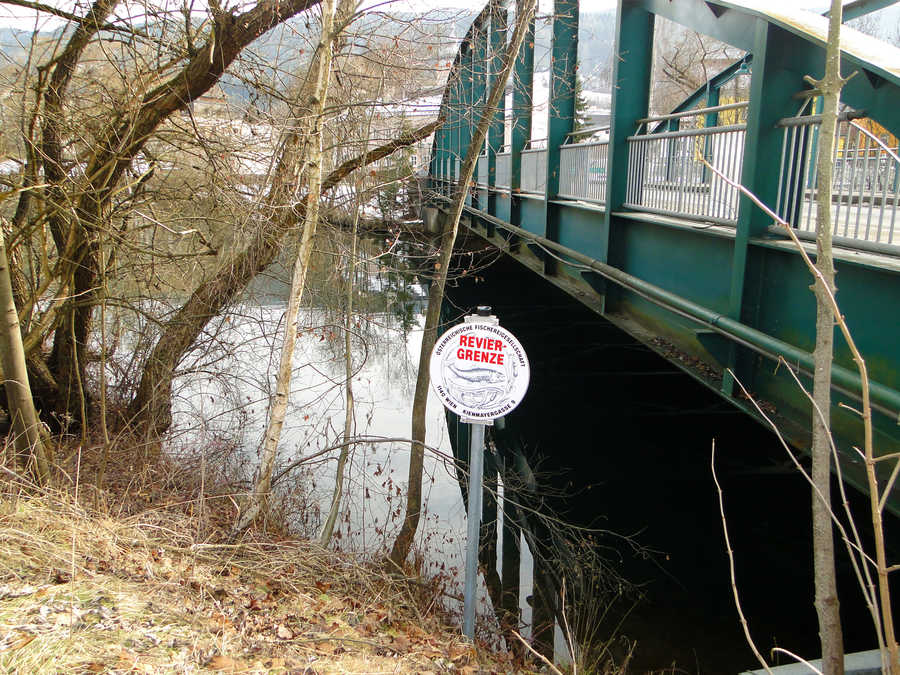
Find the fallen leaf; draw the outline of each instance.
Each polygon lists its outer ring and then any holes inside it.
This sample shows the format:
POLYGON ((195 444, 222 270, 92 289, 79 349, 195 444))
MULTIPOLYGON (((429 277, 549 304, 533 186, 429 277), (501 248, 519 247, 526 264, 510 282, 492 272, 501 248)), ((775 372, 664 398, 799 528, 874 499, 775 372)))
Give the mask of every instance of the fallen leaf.
POLYGON ((236 659, 225 655, 215 655, 205 665, 206 668, 213 670, 226 671, 233 672, 244 669, 248 666, 240 659, 236 659))
POLYGON ((71 580, 71 576, 69 573, 56 569, 52 577, 53 582, 57 584, 63 584, 67 583, 71 580))
POLYGON ((397 649, 405 652, 409 650, 411 646, 411 641, 406 637, 402 635, 398 635, 393 638, 393 642, 397 649))

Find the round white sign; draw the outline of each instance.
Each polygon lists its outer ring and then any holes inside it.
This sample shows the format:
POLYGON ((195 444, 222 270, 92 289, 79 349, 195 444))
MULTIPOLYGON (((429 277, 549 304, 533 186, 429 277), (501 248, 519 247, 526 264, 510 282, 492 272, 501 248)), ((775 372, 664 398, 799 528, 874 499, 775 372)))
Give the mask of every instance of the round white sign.
POLYGON ((493 323, 481 322, 467 322, 458 325, 444 333, 437 341, 431 355, 430 374, 432 385, 446 407, 469 421, 492 420, 507 414, 521 402, 528 387, 530 376, 530 366, 524 350, 516 338, 508 331, 493 323))

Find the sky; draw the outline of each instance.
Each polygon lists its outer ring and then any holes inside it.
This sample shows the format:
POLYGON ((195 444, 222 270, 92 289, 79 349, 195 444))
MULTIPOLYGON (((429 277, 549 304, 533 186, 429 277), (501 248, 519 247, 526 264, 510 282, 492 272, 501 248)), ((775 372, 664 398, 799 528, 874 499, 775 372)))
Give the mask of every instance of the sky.
MULTIPOLYGON (((61 20, 46 14, 41 14, 0 1, 0 27, 13 27, 25 30, 32 30, 37 26, 39 30, 51 30, 62 24, 61 20)), ((475 9, 480 8, 485 4, 485 0, 396 0, 390 4, 401 9, 432 9, 444 7, 459 7, 475 9)), ((144 2, 124 2, 118 11, 120 16, 142 17, 146 13, 145 4, 159 7, 167 4, 177 6, 182 5, 182 0, 144 0, 144 2)), ((596 12, 616 7, 616 0, 582 0, 583 9, 589 7, 596 12)), ((793 0, 795 7, 823 11, 830 4, 825 0, 793 0)), ((74 3, 70 0, 44 0, 46 4, 71 10, 73 4, 86 5, 84 0, 74 3)), ((552 0, 541 0, 541 11, 549 12, 552 5, 552 0)), ((192 0, 193 7, 200 9, 205 5, 205 0, 192 0)), ((222 4, 252 4, 244 0, 233 0, 222 4)))

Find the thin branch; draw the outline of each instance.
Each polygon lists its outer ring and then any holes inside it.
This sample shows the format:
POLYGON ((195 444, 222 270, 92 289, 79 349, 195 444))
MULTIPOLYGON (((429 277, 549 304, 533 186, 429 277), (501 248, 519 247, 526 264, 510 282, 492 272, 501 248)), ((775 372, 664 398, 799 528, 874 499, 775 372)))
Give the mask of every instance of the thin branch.
POLYGON ((810 663, 801 657, 786 649, 778 647, 775 647, 771 650, 774 652, 783 653, 787 655, 809 668, 814 674, 818 675, 822 675, 822 672, 816 668, 810 663))
POLYGON ((733 550, 731 546, 724 508, 723 491, 717 477, 715 465, 715 442, 713 438, 711 454, 711 466, 712 474, 718 495, 720 515, 729 563, 729 572, 735 604, 746 640, 757 659, 767 673, 771 674, 771 670, 758 649, 750 633, 749 626, 742 609, 736 580, 733 550))
POLYGON ((516 631, 512 630, 512 634, 521 641, 524 646, 532 653, 535 655, 557 675, 563 675, 563 673, 548 659, 537 651, 516 631))

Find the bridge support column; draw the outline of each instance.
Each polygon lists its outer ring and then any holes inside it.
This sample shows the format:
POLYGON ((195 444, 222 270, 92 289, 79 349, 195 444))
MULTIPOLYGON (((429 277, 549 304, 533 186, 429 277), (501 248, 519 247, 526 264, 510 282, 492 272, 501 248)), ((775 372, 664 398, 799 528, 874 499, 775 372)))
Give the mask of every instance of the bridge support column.
MULTIPOLYGON (((488 169, 488 197, 487 210, 489 214, 496 216, 497 212, 496 204, 497 196, 495 191, 496 177, 496 153, 501 150, 504 143, 505 129, 505 107, 506 99, 505 94, 500 100, 499 106, 489 130, 487 139, 488 169)), ((506 11, 501 2, 496 1, 491 5, 490 56, 491 86, 495 82, 502 67, 502 56, 507 38, 507 30, 506 11)), ((488 224, 488 235, 492 236, 494 227, 488 224)))
MULTIPOLYGON (((484 109, 486 101, 486 92, 488 73, 489 51, 489 28, 484 24, 476 24, 476 29, 474 35, 474 45, 472 55, 472 82, 470 106, 466 112, 467 116, 467 143, 462 147, 463 153, 467 147, 484 109)), ((474 185, 469 187, 472 198, 471 205, 475 208, 484 209, 486 205, 481 203, 479 183, 481 178, 480 159, 476 165, 475 177, 473 181, 474 185)), ((484 145, 479 150, 479 156, 483 153, 484 145)))
MULTIPOLYGON (((544 236, 552 241, 559 241, 559 219, 558 210, 552 202, 558 197, 559 183, 560 149, 574 129, 578 49, 579 0, 555 0, 552 31, 551 67, 548 117, 547 168, 545 191, 545 223, 544 236)), ((544 269, 546 274, 556 273, 557 261, 549 256, 544 256, 544 269)))
MULTIPOLYGON (((521 228, 521 198, 519 194, 521 186, 521 153, 531 136, 533 96, 533 77, 535 22, 533 17, 516 60, 513 79, 513 113, 511 134, 510 215, 510 223, 521 228)), ((522 0, 517 0, 516 13, 522 11, 522 0)), ((509 235, 512 244, 513 235, 509 235)))
POLYGON ((465 120, 465 110, 468 98, 467 94, 471 75, 471 46, 465 43, 460 48, 456 74, 451 73, 452 79, 448 86, 452 87, 448 107, 448 128, 447 177, 448 184, 447 197, 453 198, 457 189, 458 169, 463 139, 465 120))
MULTIPOLYGON (((780 119, 794 114, 799 104, 797 100, 785 95, 768 95, 768 91, 782 92, 800 91, 803 87, 802 74, 790 70, 791 58, 783 45, 788 45, 782 30, 759 18, 753 27, 754 39, 750 100, 742 165, 742 181, 755 195, 772 208, 776 205, 779 191, 779 172, 773 168, 781 154, 782 132, 776 125, 780 119)), ((748 279, 748 259, 751 238, 763 235, 772 221, 746 197, 741 195, 733 254, 728 316, 751 326, 756 325, 762 294, 760 269, 755 279, 748 279)), ((753 383, 748 381, 750 369, 743 359, 756 358, 749 355, 742 356, 734 343, 730 343, 727 366, 740 377, 748 388, 753 388, 753 383)), ((722 392, 729 396, 734 394, 734 378, 726 372, 722 382, 722 392)))
MULTIPOLYGON (((652 49, 647 47, 653 44, 654 30, 654 15, 641 7, 621 2, 617 19, 615 45, 612 97, 612 111, 606 184, 606 210, 603 222, 597 234, 598 246, 594 257, 603 262, 615 263, 611 258, 610 252, 613 245, 612 213, 621 209, 626 200, 627 190, 628 145, 627 138, 636 132, 637 120, 647 117, 648 111, 652 64, 652 49)), ((602 299, 602 311, 607 311, 610 296, 608 291, 602 299)))

